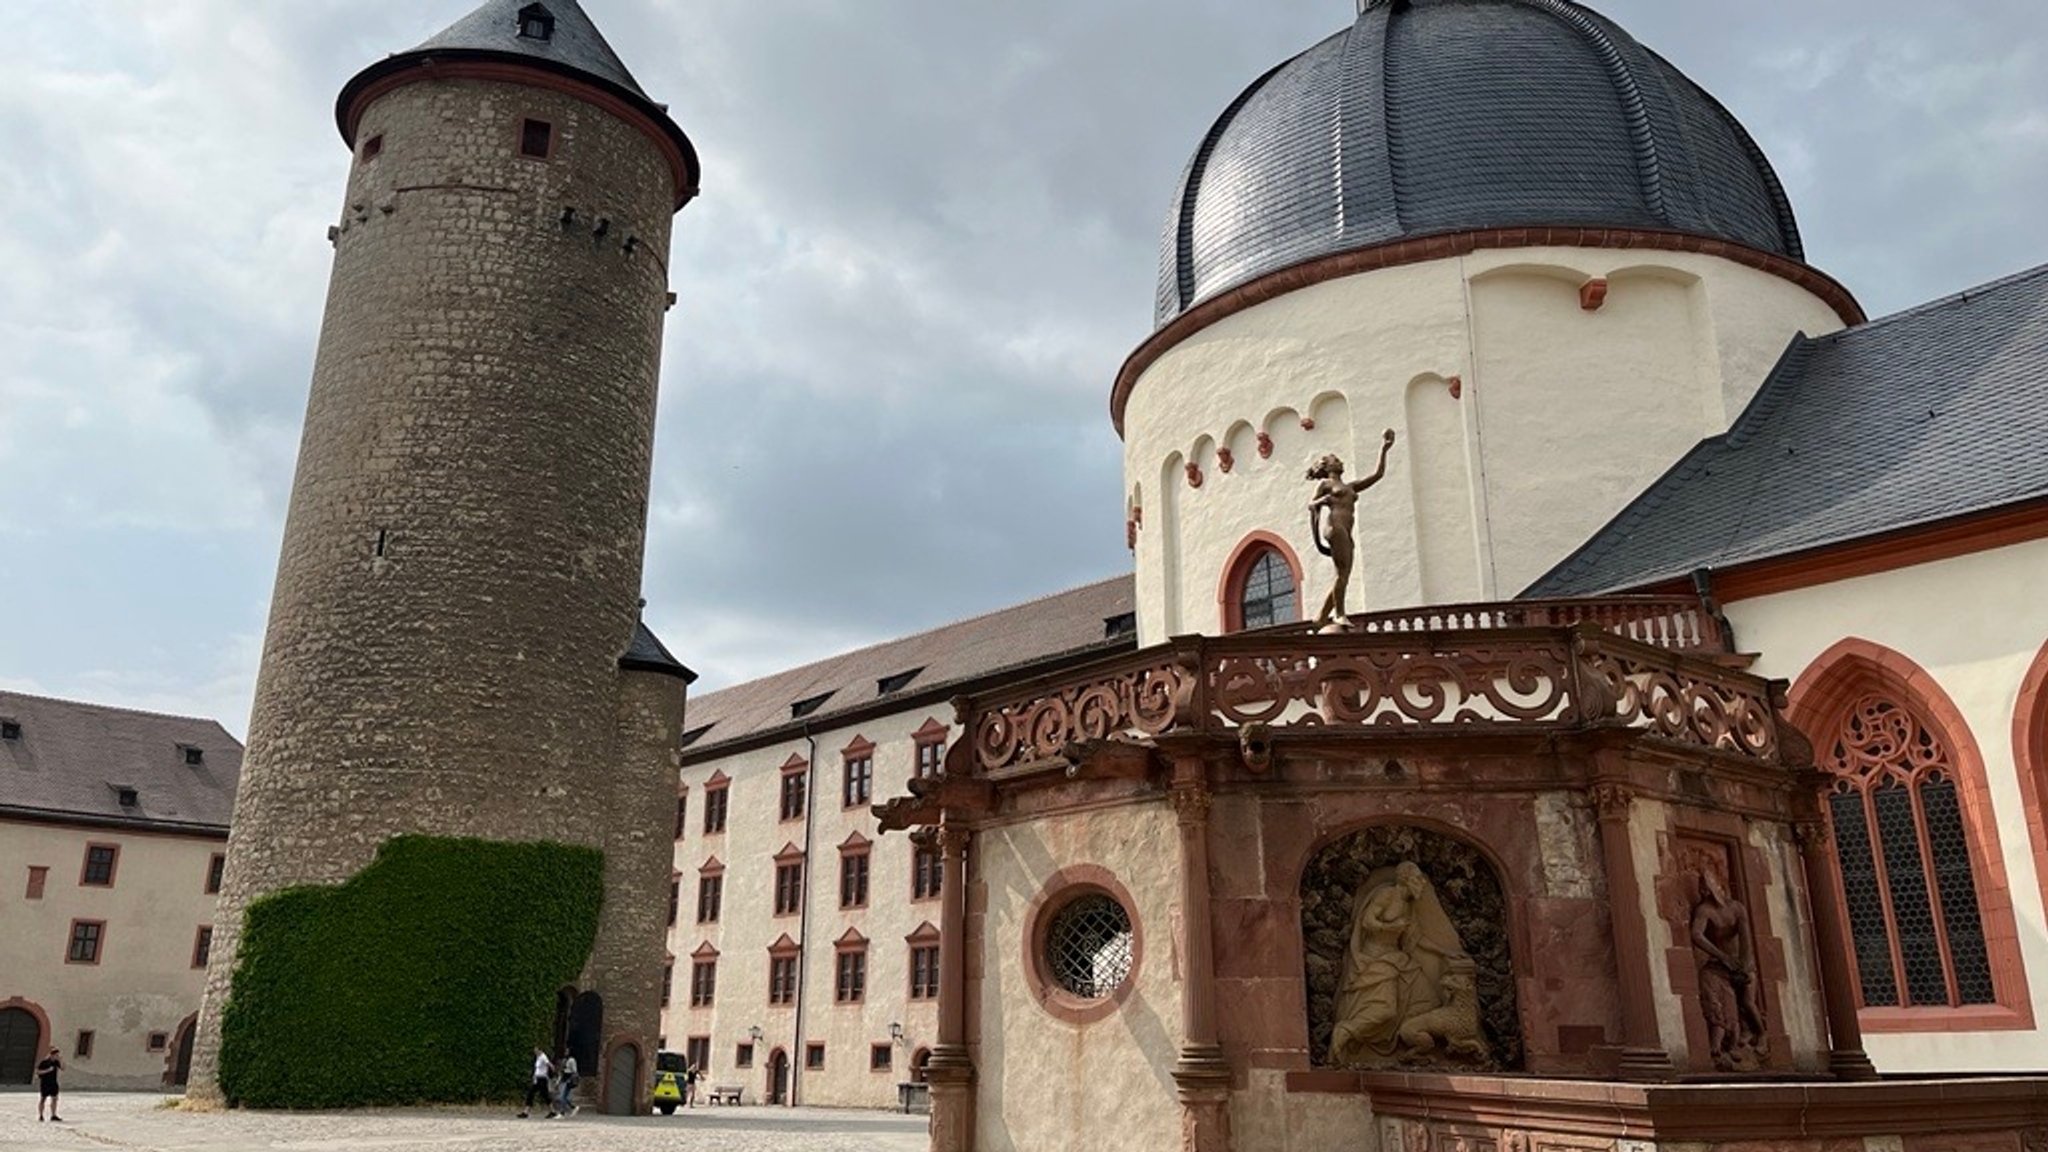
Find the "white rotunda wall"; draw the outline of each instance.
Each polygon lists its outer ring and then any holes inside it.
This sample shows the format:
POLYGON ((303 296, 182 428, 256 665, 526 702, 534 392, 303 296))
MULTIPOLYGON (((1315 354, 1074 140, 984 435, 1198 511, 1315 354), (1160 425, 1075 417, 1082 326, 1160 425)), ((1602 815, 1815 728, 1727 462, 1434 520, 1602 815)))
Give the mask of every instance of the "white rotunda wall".
POLYGON ((1311 615, 1329 590, 1332 573, 1309 537, 1305 472, 1311 456, 1335 451, 1353 479, 1370 470, 1386 427, 1400 435, 1385 480, 1360 500, 1360 583, 1351 591, 1353 611, 1512 596, 1560 561, 1701 439, 1727 430, 1795 336, 1839 331, 1844 322, 1826 301, 1782 277, 1719 257, 1676 251, 1550 247, 1483 251, 1321 282, 1227 316, 1179 342, 1145 370, 1129 397, 1124 418, 1126 497, 1140 512, 1135 554, 1141 643, 1224 629, 1220 600, 1231 559, 1252 531, 1283 538, 1306 570, 1301 609, 1311 615), (1586 307, 1580 288, 1593 279, 1608 282, 1598 308, 1586 307))

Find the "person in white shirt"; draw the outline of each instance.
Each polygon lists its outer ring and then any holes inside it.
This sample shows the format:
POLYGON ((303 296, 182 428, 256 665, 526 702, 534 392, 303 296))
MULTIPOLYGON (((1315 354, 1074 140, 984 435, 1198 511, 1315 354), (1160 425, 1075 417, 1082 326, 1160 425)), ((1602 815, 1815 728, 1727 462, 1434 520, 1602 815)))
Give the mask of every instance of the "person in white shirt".
POLYGON ((558 1115, 554 1108, 550 1083, 552 1064, 544 1049, 537 1046, 534 1050, 533 1075, 521 1111, 517 1114, 519 1118, 527 1118, 536 1096, 549 1105, 549 1119, 558 1115))
POLYGON ((580 1079, 577 1062, 574 1053, 566 1054, 559 1069, 559 1097, 556 1110, 563 1116, 571 1115, 580 1108, 573 1103, 572 1094, 580 1079))

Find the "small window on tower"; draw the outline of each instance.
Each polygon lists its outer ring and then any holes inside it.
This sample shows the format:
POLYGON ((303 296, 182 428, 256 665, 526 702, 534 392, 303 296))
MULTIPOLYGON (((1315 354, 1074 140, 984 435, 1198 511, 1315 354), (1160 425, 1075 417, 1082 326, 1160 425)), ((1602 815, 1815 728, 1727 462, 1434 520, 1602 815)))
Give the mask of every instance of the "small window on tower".
POLYGON ((522 124, 520 148, 520 154, 526 158, 546 159, 552 154, 553 130, 549 122, 531 119, 525 119, 522 124))
POLYGON ((384 139, 383 134, 376 134, 364 142, 362 149, 362 160, 367 163, 376 159, 381 155, 384 139))
POLYGON ((551 40, 555 25, 555 18, 544 5, 532 4, 520 10, 518 17, 520 38, 544 41, 551 40))

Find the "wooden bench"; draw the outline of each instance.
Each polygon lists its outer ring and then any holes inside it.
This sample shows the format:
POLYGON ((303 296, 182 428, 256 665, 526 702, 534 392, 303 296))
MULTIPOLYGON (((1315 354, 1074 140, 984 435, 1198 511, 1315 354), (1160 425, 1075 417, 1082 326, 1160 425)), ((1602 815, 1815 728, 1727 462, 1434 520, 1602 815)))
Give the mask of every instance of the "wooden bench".
POLYGON ((713 1105, 742 1105, 744 1090, 742 1086, 734 1085, 719 1085, 712 1088, 709 1093, 708 1102, 713 1105))

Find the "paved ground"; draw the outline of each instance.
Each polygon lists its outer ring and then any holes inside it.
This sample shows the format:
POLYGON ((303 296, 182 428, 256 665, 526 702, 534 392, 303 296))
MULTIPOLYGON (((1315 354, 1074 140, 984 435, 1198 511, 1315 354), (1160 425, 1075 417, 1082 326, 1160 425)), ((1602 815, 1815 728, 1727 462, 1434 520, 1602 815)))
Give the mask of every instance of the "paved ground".
POLYGON ((389 1110, 346 1113, 189 1113, 166 1107, 161 1095, 67 1093, 63 1099, 66 1124, 37 1123, 32 1094, 0 1093, 0 1148, 10 1152, 91 1152, 108 1149, 142 1152, 338 1152, 372 1148, 382 1152, 699 1152, 924 1152, 927 1146, 924 1117, 895 1114, 756 1107, 687 1110, 673 1117, 617 1118, 584 1114, 562 1121, 518 1120, 510 1112, 389 1110))

